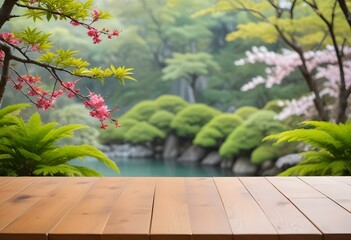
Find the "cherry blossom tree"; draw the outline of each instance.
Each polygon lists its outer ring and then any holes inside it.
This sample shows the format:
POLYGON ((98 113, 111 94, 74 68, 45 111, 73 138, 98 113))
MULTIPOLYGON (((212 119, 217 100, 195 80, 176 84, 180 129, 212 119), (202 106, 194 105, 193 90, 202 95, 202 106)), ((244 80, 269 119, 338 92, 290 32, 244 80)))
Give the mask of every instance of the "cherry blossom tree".
MULTIPOLYGON (((331 119, 337 119, 337 114, 332 110, 337 109, 338 99, 340 92, 340 86, 341 82, 339 70, 337 63, 337 57, 333 47, 329 45, 323 50, 304 52, 305 62, 309 73, 313 73, 313 77, 318 85, 319 95, 325 102, 325 107, 331 119)), ((266 47, 260 47, 253 47, 251 51, 246 51, 246 58, 235 61, 235 65, 252 64, 260 62, 266 64, 266 77, 258 76, 254 78, 249 82, 242 86, 241 91, 247 91, 254 88, 259 84, 263 84, 270 89, 273 85, 280 84, 293 72, 297 70, 303 63, 297 53, 288 49, 284 49, 279 53, 268 51, 266 47)), ((286 106, 278 117, 283 119, 292 115, 303 115, 310 118, 315 114, 313 101, 315 100, 315 95, 312 91, 308 96, 303 96, 298 99, 288 100, 283 103, 286 106)), ((345 84, 346 90, 351 88, 351 47, 344 47, 342 51, 345 58, 343 65, 345 84)))
POLYGON ((118 120, 111 118, 111 111, 107 106, 103 97, 99 94, 90 91, 88 95, 82 95, 76 86, 79 80, 84 78, 91 79, 97 79, 103 82, 105 78, 116 78, 124 85, 125 80, 136 80, 130 76, 132 68, 111 66, 107 68, 97 67, 89 67, 90 63, 77 56, 79 52, 68 49, 56 49, 52 47, 53 43, 50 39, 50 34, 28 26, 19 32, 1 32, 3 26, 13 19, 21 17, 30 19, 34 21, 47 21, 56 20, 69 21, 73 28, 86 28, 87 37, 92 38, 92 44, 100 44, 104 38, 111 39, 119 36, 120 31, 116 29, 96 28, 95 23, 103 19, 109 18, 110 14, 94 7, 92 0, 88 0, 84 2, 73 0, 4 0, 0 10, 0 67, 1 71, 0 88, 0 104, 2 101, 6 87, 9 83, 17 90, 21 92, 40 109, 44 110, 54 108, 56 99, 64 95, 70 98, 75 97, 83 101, 85 106, 90 109, 90 115, 100 120, 102 129, 107 127, 106 121, 110 120, 119 126, 118 120), (50 79, 43 79, 38 75, 29 74, 28 65, 43 69, 49 73, 50 79), (44 88, 43 81, 51 81, 51 89, 44 88))
MULTIPOLYGON (((349 50, 351 35, 350 27, 351 27, 350 1, 338 0, 262 0, 256 1, 250 0, 219 0, 215 6, 197 13, 197 16, 218 12, 245 13, 254 17, 258 20, 239 24, 234 32, 228 34, 226 38, 229 42, 239 39, 250 39, 257 38, 266 43, 274 43, 281 40, 289 49, 280 54, 259 50, 248 53, 246 62, 258 61, 265 62, 272 67, 267 68, 267 78, 258 76, 242 88, 246 90, 260 83, 264 83, 268 87, 279 83, 293 71, 297 69, 311 92, 311 96, 303 99, 303 101, 312 100, 319 119, 326 121, 333 120, 337 122, 344 122, 348 119, 346 113, 351 93, 351 87, 349 83, 349 63, 350 57, 349 50), (333 109, 330 108, 330 102, 324 95, 334 93, 333 109), (265 56, 270 59, 262 61, 265 56), (327 89, 328 85, 334 89, 327 89)), ((239 64, 245 62, 239 60, 239 64)))

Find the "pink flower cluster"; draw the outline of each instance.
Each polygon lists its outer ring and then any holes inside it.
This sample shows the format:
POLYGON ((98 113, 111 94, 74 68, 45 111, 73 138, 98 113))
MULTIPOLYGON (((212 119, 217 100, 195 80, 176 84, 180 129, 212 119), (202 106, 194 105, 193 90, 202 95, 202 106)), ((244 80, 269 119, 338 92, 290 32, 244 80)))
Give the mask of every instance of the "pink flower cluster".
POLYGON ((21 43, 21 40, 15 38, 14 34, 9 32, 3 32, 5 33, 0 33, 0 40, 4 41, 12 45, 16 45, 16 46, 21 43))
POLYGON ((114 37, 118 37, 120 33, 120 31, 118 30, 113 30, 111 34, 110 31, 111 30, 104 28, 101 30, 99 30, 92 26, 92 24, 100 19, 100 14, 99 10, 95 9, 92 12, 92 21, 90 24, 86 24, 82 23, 77 20, 72 19, 69 23, 73 26, 78 26, 82 25, 82 26, 87 28, 87 35, 93 39, 93 43, 96 44, 98 44, 102 42, 100 35, 103 34, 107 35, 108 39, 112 39, 114 37))
POLYGON ((88 100, 84 103, 86 107, 92 108, 91 112, 90 110, 90 115, 93 117, 98 118, 102 125, 101 126, 102 129, 106 129, 108 126, 109 125, 102 123, 106 120, 111 117, 111 113, 107 106, 106 107, 105 102, 101 95, 96 94, 92 92, 90 92, 90 94, 88 96, 88 100))
POLYGON ((63 82, 61 85, 62 89, 50 91, 42 89, 39 85, 41 81, 41 76, 24 75, 18 77, 16 81, 12 80, 14 89, 18 90, 22 90, 25 85, 27 86, 27 94, 32 97, 36 97, 36 105, 38 109, 46 110, 50 108, 54 108, 54 103, 57 98, 61 96, 66 92, 68 97, 71 98, 79 93, 79 89, 75 89, 76 82, 63 82))

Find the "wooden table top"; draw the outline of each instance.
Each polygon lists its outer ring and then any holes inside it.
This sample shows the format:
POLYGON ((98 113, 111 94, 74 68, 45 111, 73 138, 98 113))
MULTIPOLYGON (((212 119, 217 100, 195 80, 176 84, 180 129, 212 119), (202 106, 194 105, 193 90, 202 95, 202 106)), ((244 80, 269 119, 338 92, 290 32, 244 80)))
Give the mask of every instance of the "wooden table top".
POLYGON ((0 177, 0 240, 7 240, 159 240, 273 240, 318 240, 351 240, 351 177, 260 177, 178 178, 146 178, 142 177, 136 178, 109 177, 99 178, 33 177, 0 177))

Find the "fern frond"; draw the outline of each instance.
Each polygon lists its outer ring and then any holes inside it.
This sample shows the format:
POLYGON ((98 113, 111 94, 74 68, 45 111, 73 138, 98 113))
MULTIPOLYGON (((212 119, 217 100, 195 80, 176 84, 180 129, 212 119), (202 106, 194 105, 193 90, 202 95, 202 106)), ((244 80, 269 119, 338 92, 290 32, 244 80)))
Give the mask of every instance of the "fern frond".
POLYGON ((13 104, 15 105, 11 105, 6 107, 2 109, 0 109, 0 118, 2 118, 7 115, 10 114, 16 114, 16 112, 18 112, 24 108, 28 107, 30 105, 28 104, 13 104))
POLYGON ((98 172, 93 169, 82 166, 71 165, 73 166, 79 170, 83 176, 103 176, 102 174, 98 172))
POLYGON ((36 175, 43 176, 48 176, 48 175, 52 176, 56 175, 71 176, 82 176, 82 173, 74 166, 73 166, 66 164, 61 164, 59 165, 52 166, 42 165, 38 165, 36 170, 35 170, 32 172, 36 175))
POLYGON ((64 163, 71 160, 78 158, 87 157, 92 157, 97 159, 116 172, 119 173, 119 170, 115 163, 115 162, 110 159, 102 152, 96 148, 88 145, 83 145, 76 146, 70 145, 69 145, 47 151, 41 156, 44 160, 47 165, 54 165, 64 163))
POLYGON ((38 144, 38 147, 41 148, 47 147, 53 145, 56 141, 73 136, 73 131, 85 128, 87 127, 85 125, 77 124, 71 124, 69 125, 63 126, 57 129, 54 129, 49 132, 38 144))
POLYGON ((318 151, 309 151, 300 153, 300 154, 303 158, 303 159, 300 164, 306 164, 322 162, 331 162, 335 160, 335 156, 333 156, 330 152, 322 150, 318 151))
POLYGON ((320 163, 306 164, 299 164, 286 170, 279 174, 279 176, 317 176, 324 175, 321 173, 323 173, 325 169, 328 165, 328 163, 324 162, 320 163))

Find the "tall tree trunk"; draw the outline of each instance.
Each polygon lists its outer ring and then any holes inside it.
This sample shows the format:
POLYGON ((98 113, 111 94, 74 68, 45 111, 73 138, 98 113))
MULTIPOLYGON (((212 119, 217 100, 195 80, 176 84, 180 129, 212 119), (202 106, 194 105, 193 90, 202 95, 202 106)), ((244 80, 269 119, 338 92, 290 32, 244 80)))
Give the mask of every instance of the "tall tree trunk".
POLYGON ((9 20, 10 16, 11 13, 14 6, 18 0, 5 0, 2 5, 0 9, 0 30, 4 24, 9 20))

